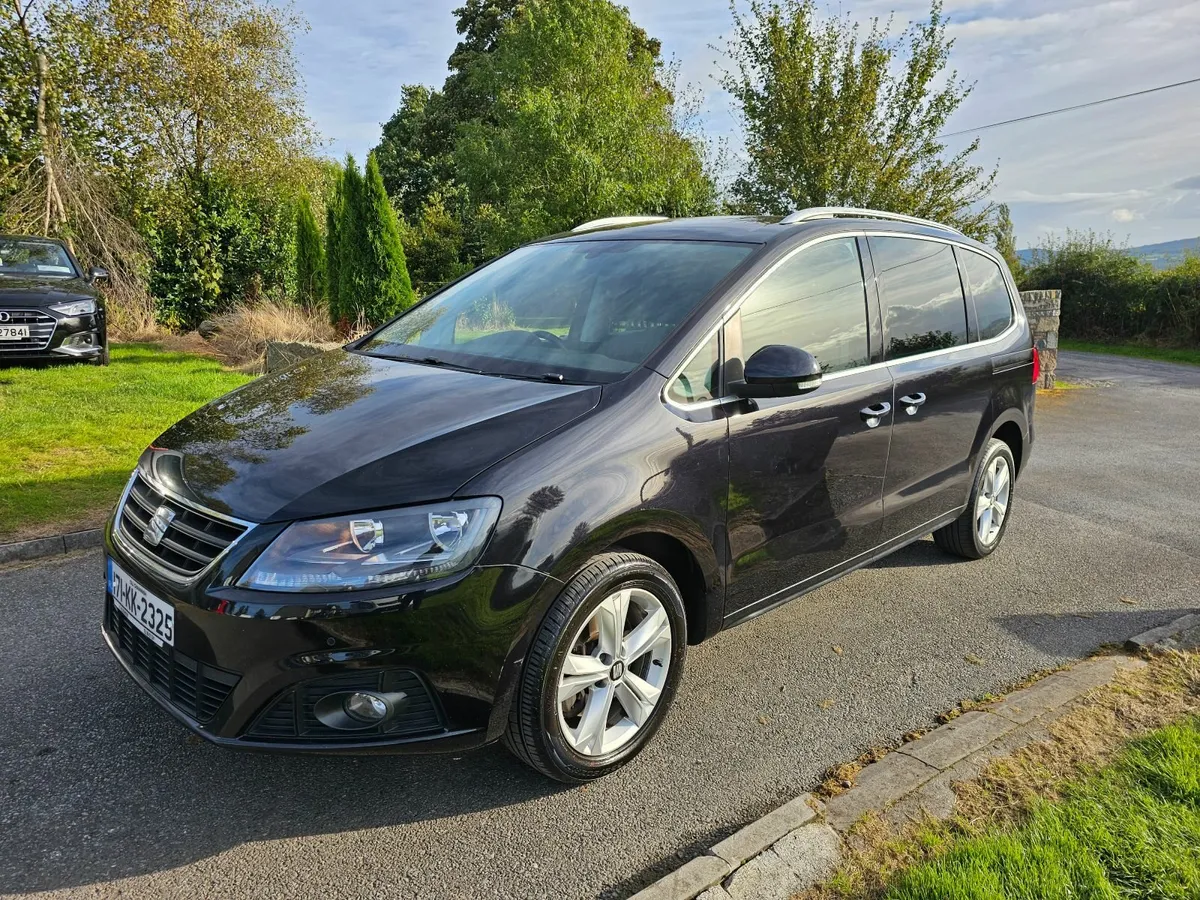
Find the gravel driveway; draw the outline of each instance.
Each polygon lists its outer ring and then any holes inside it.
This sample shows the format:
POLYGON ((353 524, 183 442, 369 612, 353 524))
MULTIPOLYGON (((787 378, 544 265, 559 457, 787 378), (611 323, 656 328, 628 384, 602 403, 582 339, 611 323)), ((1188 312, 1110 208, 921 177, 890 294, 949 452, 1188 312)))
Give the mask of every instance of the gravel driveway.
POLYGON ((1002 549, 982 563, 957 562, 926 541, 691 650, 675 709, 643 757, 600 784, 569 789, 541 780, 496 748, 458 756, 347 759, 236 754, 203 744, 167 717, 123 675, 98 634, 103 586, 99 554, 0 572, 0 893, 144 897, 622 897, 769 808, 812 787, 825 768, 922 725, 962 698, 983 693, 1200 607, 1200 451, 1200 368, 1063 353, 1059 378, 1093 385, 1039 398, 1034 458, 1017 487, 1015 514, 1002 549))

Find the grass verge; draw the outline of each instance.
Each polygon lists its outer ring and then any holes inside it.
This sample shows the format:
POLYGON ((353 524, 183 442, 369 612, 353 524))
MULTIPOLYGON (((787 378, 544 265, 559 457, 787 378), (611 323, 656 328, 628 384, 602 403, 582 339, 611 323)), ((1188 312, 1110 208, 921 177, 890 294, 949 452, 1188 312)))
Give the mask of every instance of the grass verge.
POLYGON ((1115 344, 1070 340, 1059 338, 1059 350, 1090 352, 1148 359, 1153 360, 1200 365, 1200 349, 1180 348, 1162 348, 1132 344, 1115 344))
POLYGON ((827 883, 802 895, 805 900, 876 898, 899 900, 1110 897, 1200 897, 1200 662, 1196 657, 1175 653, 1090 694, 1072 711, 1049 727, 1049 738, 990 764, 977 779, 953 785, 958 798, 953 818, 941 821, 929 818, 897 828, 875 815, 855 825, 842 867, 827 883))
POLYGON ((151 344, 114 345, 110 367, 59 364, 38 368, 0 368, 0 456, 7 464, 0 469, 0 542, 24 539, 99 525, 113 506, 141 451, 170 424, 212 399, 250 380, 248 376, 226 370, 217 360, 168 351, 151 344))

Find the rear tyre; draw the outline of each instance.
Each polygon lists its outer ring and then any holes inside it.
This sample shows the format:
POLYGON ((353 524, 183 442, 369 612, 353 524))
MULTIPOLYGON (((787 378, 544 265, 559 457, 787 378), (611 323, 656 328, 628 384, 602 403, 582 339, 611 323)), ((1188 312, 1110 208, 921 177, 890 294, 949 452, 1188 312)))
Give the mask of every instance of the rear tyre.
POLYGON ((970 559, 979 559, 991 554, 999 546, 1011 518, 1014 485, 1016 470, 1014 459, 1008 444, 993 437, 985 447, 978 465, 967 508, 959 518, 933 533, 934 541, 942 550, 970 559))
POLYGON ((608 774, 632 759, 652 739, 671 703, 683 669, 686 652, 686 621, 681 594, 668 572, 652 560, 636 553, 618 552, 594 556, 565 588, 546 614, 526 657, 504 737, 505 745, 523 762, 550 778, 569 783, 587 782, 608 774))

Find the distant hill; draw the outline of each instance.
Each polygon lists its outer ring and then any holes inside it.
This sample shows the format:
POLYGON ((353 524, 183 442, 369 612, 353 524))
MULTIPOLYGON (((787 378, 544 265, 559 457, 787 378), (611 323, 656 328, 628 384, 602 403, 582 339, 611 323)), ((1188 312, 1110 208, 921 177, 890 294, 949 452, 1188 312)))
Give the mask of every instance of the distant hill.
MULTIPOLYGON (((1159 270, 1173 267, 1181 263, 1186 252, 1200 254, 1200 237, 1197 237, 1127 248, 1126 252, 1148 262, 1159 270)), ((1031 249, 1019 250, 1018 255, 1023 263, 1027 265, 1032 261, 1034 251, 1031 249)))

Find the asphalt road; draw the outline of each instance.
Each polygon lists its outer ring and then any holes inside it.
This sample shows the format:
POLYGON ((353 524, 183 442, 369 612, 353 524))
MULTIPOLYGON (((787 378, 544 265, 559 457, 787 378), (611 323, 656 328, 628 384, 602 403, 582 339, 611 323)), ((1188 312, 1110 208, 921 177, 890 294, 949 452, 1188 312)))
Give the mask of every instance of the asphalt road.
POLYGON ((1200 606, 1200 451, 1200 368, 1064 353, 1059 376, 1094 385, 1039 400, 1035 456, 1017 488, 1013 519, 1003 548, 982 563, 953 561, 926 541, 692 650, 674 711, 642 758, 599 784, 570 790, 545 782, 494 747, 463 756, 350 759, 237 754, 200 743, 167 717, 124 676, 97 634, 102 601, 101 559, 96 555, 0 572, 0 893, 96 897, 620 897, 769 808, 812 787, 827 767, 930 721, 962 698, 998 689, 1036 670, 1077 657, 1200 606))

